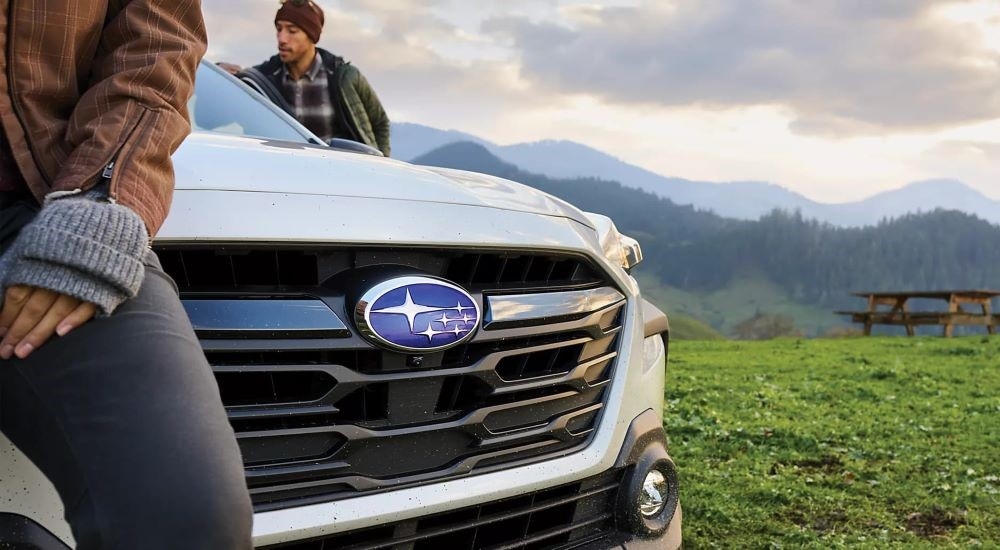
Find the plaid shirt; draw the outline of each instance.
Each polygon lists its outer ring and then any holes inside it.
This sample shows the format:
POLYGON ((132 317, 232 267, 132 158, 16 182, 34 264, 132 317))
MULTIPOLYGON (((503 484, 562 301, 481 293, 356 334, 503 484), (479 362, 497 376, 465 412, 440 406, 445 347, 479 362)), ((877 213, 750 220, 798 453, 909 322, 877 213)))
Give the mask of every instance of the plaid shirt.
POLYGON ((330 97, 327 71, 323 70, 321 57, 317 54, 310 69, 297 80, 293 79, 287 68, 283 66, 282 92, 285 98, 292 107, 296 118, 311 131, 325 141, 336 137, 334 122, 335 110, 330 97))

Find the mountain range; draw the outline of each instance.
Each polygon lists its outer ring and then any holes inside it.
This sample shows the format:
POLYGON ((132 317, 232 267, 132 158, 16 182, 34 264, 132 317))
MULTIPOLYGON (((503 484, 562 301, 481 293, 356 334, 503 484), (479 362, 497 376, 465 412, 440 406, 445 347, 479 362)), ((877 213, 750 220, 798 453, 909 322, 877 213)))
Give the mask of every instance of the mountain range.
POLYGON ((909 213, 928 212, 939 208, 961 211, 1000 225, 1000 203, 956 180, 938 179, 912 183, 902 188, 877 194, 860 201, 834 204, 820 203, 775 184, 755 181, 717 182, 697 181, 661 175, 623 161, 593 148, 571 141, 553 140, 507 145, 500 145, 464 132, 438 129, 413 123, 392 123, 392 144, 394 156, 410 161, 450 143, 469 142, 481 145, 498 158, 529 172, 556 178, 577 178, 586 177, 619 182, 626 186, 648 191, 675 203, 713 212, 721 216, 744 220, 755 220, 776 209, 801 213, 803 217, 844 227, 873 225, 884 219, 893 219, 909 213))

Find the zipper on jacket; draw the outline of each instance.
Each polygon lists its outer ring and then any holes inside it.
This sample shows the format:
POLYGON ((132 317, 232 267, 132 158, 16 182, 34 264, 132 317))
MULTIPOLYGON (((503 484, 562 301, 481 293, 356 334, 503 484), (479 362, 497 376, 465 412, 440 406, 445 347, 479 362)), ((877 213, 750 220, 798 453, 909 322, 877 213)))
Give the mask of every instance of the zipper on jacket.
POLYGON ((112 177, 115 164, 115 161, 111 161, 104 169, 101 175, 102 180, 108 184, 108 193, 107 202, 111 204, 117 204, 116 198, 111 194, 110 183, 112 177))
POLYGON ((145 132, 145 128, 142 128, 149 111, 141 107, 141 111, 135 122, 127 131, 124 138, 114 152, 109 162, 102 171, 102 177, 107 177, 108 189, 108 200, 113 203, 117 203, 117 181, 114 177, 115 173, 115 167, 119 158, 127 157, 135 147, 133 143, 130 147, 130 143, 136 136, 136 132, 140 131, 145 132))
POLYGON ((344 121, 346 129, 352 134, 352 140, 367 144, 367 142, 361 134, 360 129, 354 119, 354 114, 349 110, 346 98, 344 96, 343 87, 343 83, 346 73, 346 69, 341 68, 346 65, 346 61, 343 65, 336 67, 334 75, 338 70, 340 74, 336 81, 336 87, 337 99, 340 107, 343 114, 342 118, 344 121))

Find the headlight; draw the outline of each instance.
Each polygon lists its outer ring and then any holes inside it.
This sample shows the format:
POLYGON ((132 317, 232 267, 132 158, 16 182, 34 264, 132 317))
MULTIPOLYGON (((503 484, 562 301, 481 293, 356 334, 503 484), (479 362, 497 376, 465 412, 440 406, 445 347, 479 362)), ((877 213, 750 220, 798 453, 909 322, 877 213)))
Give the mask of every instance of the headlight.
POLYGON ((588 219, 594 224, 602 250, 606 258, 628 271, 640 263, 643 257, 640 245, 636 240, 620 233, 611 219, 606 216, 588 212, 584 212, 588 219))

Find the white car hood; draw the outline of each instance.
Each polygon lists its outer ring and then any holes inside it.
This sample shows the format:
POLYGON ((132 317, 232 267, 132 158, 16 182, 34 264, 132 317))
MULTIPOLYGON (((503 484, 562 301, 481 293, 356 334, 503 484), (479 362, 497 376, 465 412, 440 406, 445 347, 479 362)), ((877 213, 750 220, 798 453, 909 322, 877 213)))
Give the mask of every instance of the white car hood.
POLYGON ((368 155, 338 151, 326 147, 204 133, 193 133, 174 155, 177 190, 205 190, 333 196, 425 202, 490 208, 568 218, 587 226, 594 226, 579 210, 563 201, 524 185, 487 175, 457 170, 423 167, 399 161, 368 155))

